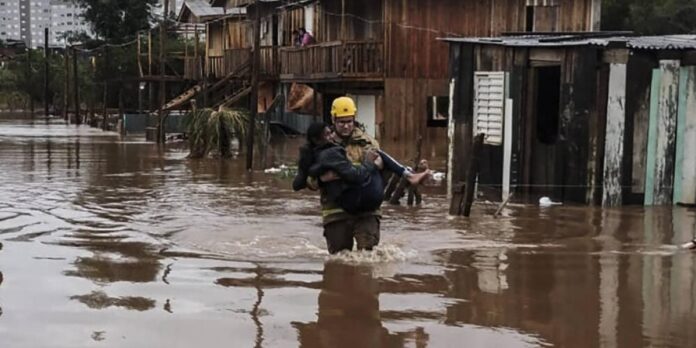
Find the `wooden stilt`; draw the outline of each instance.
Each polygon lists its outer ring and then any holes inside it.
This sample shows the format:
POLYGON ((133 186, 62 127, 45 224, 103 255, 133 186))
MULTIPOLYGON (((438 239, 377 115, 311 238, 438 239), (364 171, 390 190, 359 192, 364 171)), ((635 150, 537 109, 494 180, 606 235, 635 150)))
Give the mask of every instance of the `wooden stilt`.
POLYGON ((479 163, 483 146, 484 134, 478 134, 474 139, 473 149, 468 166, 465 188, 464 200, 462 206, 461 214, 466 217, 469 217, 475 196, 475 188, 479 170, 479 163))

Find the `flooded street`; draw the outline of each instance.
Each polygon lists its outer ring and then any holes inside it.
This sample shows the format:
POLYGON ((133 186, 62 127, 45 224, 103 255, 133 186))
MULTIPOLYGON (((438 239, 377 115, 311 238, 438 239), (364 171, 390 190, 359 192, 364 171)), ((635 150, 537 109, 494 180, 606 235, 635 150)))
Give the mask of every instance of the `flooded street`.
MULTIPOLYGON (((545 207, 514 205, 504 210, 502 218, 491 218, 497 206, 488 203, 475 206, 472 220, 448 219, 444 190, 428 189, 423 208, 384 207, 381 247, 376 252, 328 257, 322 237, 318 195, 309 192, 293 193, 289 179, 257 172, 245 173, 243 159, 223 162, 216 160, 189 161, 181 144, 164 147, 94 129, 5 118, 0 121, 0 347, 536 347, 696 347, 696 254, 673 246, 692 239, 696 230, 696 210, 687 208, 634 208, 610 209, 563 206, 545 207)), ((275 147, 277 162, 293 163, 297 143, 285 143, 275 147)))

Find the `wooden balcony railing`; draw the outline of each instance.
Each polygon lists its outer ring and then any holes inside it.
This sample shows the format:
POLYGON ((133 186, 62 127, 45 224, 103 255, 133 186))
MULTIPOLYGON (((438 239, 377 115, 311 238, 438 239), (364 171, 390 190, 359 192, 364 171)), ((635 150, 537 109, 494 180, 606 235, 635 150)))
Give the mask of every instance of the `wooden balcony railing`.
POLYGON ((277 78, 280 72, 279 55, 279 48, 271 46, 260 47, 260 72, 262 77, 269 78, 277 78))
MULTIPOLYGON (((228 49, 224 51, 222 56, 209 56, 208 75, 215 78, 222 78, 235 71, 241 66, 250 60, 251 56, 251 48, 237 48, 235 49, 228 49)), ((267 46, 269 47, 261 47, 260 52, 260 73, 263 78, 270 78, 277 77, 280 71, 278 47, 267 46)))
POLYGON ((384 46, 382 42, 374 41, 337 41, 297 48, 286 47, 280 50, 281 79, 310 79, 343 78, 384 78, 384 46))
POLYGON ((226 49, 224 52, 224 72, 223 76, 216 76, 219 77, 223 77, 235 71, 249 60, 250 56, 250 50, 247 48, 236 48, 234 49, 226 49))
POLYGON ((208 56, 208 63, 206 68, 206 72, 207 76, 211 77, 220 78, 224 76, 225 69, 224 58, 223 56, 208 56))
POLYGON ((192 57, 186 57, 184 60, 184 78, 191 80, 198 80, 202 79, 203 75, 203 68, 202 63, 203 59, 199 57, 198 58, 192 57))

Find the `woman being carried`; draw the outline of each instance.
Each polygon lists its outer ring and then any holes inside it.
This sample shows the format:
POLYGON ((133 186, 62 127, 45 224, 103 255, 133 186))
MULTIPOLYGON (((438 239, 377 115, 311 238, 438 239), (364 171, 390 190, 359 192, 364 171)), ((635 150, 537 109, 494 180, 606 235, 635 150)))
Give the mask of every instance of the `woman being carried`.
POLYGON ((324 122, 316 122, 309 126, 307 133, 307 143, 300 150, 300 157, 298 163, 298 173, 293 182, 293 189, 297 191, 307 187, 307 181, 308 177, 318 178, 328 171, 332 171, 341 179, 327 182, 319 182, 320 186, 325 189, 329 197, 334 198, 341 208, 351 214, 372 211, 380 207, 384 198, 384 184, 381 173, 381 167, 393 172, 399 176, 404 176, 411 184, 416 185, 429 175, 429 171, 421 173, 413 173, 407 168, 395 161, 392 157, 381 151, 372 151, 368 152, 360 165, 355 165, 349 160, 343 147, 333 142, 333 132, 324 122))

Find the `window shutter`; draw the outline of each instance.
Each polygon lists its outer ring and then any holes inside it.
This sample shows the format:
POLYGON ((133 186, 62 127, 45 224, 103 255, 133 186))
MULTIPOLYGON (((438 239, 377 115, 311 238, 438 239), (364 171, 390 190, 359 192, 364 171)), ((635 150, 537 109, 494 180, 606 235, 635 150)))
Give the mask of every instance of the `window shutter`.
POLYGON ((505 72, 476 72, 474 78, 474 128, 474 135, 482 133, 486 135, 483 143, 491 145, 502 145, 505 95, 505 72))

